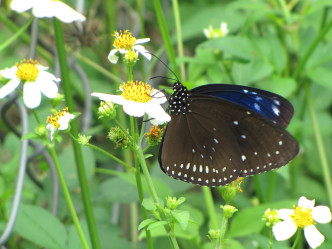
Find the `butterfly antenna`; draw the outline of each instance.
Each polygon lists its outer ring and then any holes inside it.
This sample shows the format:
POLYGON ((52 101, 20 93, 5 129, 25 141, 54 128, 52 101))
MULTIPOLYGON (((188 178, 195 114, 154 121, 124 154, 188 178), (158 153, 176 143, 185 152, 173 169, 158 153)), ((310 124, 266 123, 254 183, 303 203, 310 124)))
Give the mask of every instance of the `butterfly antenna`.
MULTIPOLYGON (((179 79, 173 70, 164 62, 158 57, 152 53, 150 52, 149 52, 152 56, 159 60, 175 77, 177 82, 178 81, 179 82, 180 80, 179 79)), ((175 79, 167 77, 158 76, 154 76, 154 77, 149 78, 152 79, 160 77, 158 78, 164 78, 168 79, 175 80, 175 79)))

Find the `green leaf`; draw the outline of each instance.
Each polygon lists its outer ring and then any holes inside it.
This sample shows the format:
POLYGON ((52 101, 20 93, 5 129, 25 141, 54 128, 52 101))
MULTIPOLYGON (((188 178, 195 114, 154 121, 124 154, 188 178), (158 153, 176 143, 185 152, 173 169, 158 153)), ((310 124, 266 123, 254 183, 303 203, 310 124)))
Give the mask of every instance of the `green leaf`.
POLYGON ((27 133, 21 137, 22 142, 23 140, 32 139, 36 139, 40 137, 38 136, 33 132, 29 132, 27 133))
POLYGON ((144 198, 142 203, 143 207, 147 210, 154 210, 156 209, 156 205, 155 204, 151 198, 144 198))
POLYGON ((171 212, 173 217, 174 217, 179 224, 183 230, 187 230, 186 229, 188 225, 189 218, 190 216, 188 211, 178 211, 176 210, 171 212))
POLYGON ((140 224, 139 223, 138 230, 140 230, 152 224, 153 223, 157 222, 157 220, 155 219, 145 219, 147 220, 143 220, 140 224))
POLYGON ((263 82, 261 85, 263 88, 267 90, 280 95, 284 97, 287 97, 292 95, 296 89, 297 85, 296 81, 292 78, 286 77, 282 77, 278 75, 272 75, 268 80, 263 82))
POLYGON ((329 89, 332 89, 331 78, 332 80, 332 73, 331 69, 328 69, 324 67, 318 67, 311 70, 306 73, 309 78, 316 83, 320 85, 329 89))
POLYGON ((24 238, 32 242, 41 247, 46 247, 50 249, 66 249, 66 242, 67 236, 65 227, 61 224, 59 220, 48 211, 37 206, 28 205, 22 204, 20 207, 14 230, 24 238))
POLYGON ((265 211, 269 208, 273 209, 273 208, 277 209, 284 208, 290 208, 297 203, 297 200, 291 200, 289 201, 284 201, 275 203, 271 203, 257 206, 249 208, 242 210, 235 214, 234 218, 231 219, 231 224, 228 231, 227 238, 231 238, 251 235, 252 234, 259 233, 261 229, 263 229, 264 225, 264 221, 262 219, 265 211))
POLYGON ((158 221, 156 222, 155 222, 148 226, 147 230, 151 230, 165 225, 169 223, 165 221, 158 221))

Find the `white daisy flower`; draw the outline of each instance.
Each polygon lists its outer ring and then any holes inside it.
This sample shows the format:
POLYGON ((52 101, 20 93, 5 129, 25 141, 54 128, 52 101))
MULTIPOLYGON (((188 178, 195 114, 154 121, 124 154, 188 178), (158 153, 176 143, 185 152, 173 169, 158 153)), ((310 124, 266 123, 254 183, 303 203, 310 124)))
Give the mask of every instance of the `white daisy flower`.
POLYGON ((26 106, 30 108, 35 108, 39 106, 41 101, 41 91, 47 98, 55 98, 58 92, 58 88, 55 82, 59 82, 60 80, 50 73, 45 71, 49 68, 40 65, 37 61, 29 60, 25 60, 18 64, 18 63, 14 66, 0 71, 0 75, 7 79, 10 79, 8 83, 1 88, 0 89, 0 99, 4 98, 12 92, 18 87, 21 82, 23 83, 23 99, 26 106))
POLYGON ((133 52, 142 54, 143 56, 149 60, 151 60, 151 54, 147 51, 145 50, 144 46, 140 45, 141 44, 146 43, 150 41, 150 38, 138 39, 132 36, 132 34, 127 30, 124 31, 124 34, 120 29, 120 33, 116 31, 114 35, 115 39, 113 45, 116 48, 111 50, 108 56, 109 61, 114 64, 117 63, 119 57, 116 55, 119 51, 120 54, 126 54, 133 51, 133 52))
POLYGON ((229 32, 227 25, 227 23, 223 22, 222 22, 219 28, 214 29, 211 25, 207 28, 204 29, 203 32, 206 37, 207 38, 209 39, 222 37, 226 36, 229 32))
POLYGON ((282 209, 278 210, 278 215, 283 221, 276 224, 272 227, 273 233, 277 241, 285 240, 289 239, 296 231, 298 227, 304 230, 304 235, 308 243, 311 248, 316 248, 322 244, 324 240, 324 237, 318 230, 315 226, 315 223, 327 223, 331 221, 331 214, 330 209, 326 206, 318 206, 314 207, 315 203, 315 200, 309 200, 303 196, 299 199, 298 206, 293 209, 282 209))
POLYGON ((73 9, 69 6, 62 2, 57 0, 13 0, 11 3, 11 9, 20 13, 24 12, 31 9, 34 16, 38 18, 49 18, 56 17, 61 21, 65 23, 70 23, 76 21, 80 21, 82 22, 86 20, 84 16, 73 9))
POLYGON ((61 111, 56 112, 54 115, 55 116, 48 116, 46 122, 48 123, 46 127, 49 133, 50 139, 52 142, 54 134, 57 130, 67 130, 69 126, 69 122, 76 117, 75 116, 75 115, 69 113, 68 110, 68 106, 61 111))
POLYGON ((146 113, 153 118, 159 123, 169 122, 171 118, 164 110, 160 105, 168 100, 165 96, 161 91, 154 89, 147 83, 130 81, 131 82, 124 83, 120 88, 123 94, 119 95, 112 95, 100 93, 93 93, 90 95, 98 97, 101 100, 117 104, 122 105, 124 110, 128 115, 136 117, 142 117, 146 113))

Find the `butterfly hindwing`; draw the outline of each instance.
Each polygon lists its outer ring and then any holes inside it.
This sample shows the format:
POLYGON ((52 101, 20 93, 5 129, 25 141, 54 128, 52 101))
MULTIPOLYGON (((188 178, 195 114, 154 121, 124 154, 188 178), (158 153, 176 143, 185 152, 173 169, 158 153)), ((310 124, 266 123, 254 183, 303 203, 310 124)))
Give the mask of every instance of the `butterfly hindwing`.
POLYGON ((237 177, 256 174, 280 167, 288 163, 298 153, 298 145, 292 136, 282 127, 261 115, 247 108, 236 105, 229 101, 215 97, 200 95, 192 95, 190 101, 190 112, 184 114, 172 114, 170 122, 165 133, 159 155, 159 162, 163 171, 174 178, 200 185, 213 186, 224 185, 234 181, 237 177))

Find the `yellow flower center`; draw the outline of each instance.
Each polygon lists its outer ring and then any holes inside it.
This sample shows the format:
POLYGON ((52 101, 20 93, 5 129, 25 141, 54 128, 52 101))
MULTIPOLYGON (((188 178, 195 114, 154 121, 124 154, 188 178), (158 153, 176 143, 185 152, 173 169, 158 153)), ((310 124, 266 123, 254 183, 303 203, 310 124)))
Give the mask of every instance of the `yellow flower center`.
POLYGON ((113 45, 115 47, 118 49, 122 49, 131 50, 134 45, 136 38, 132 36, 132 34, 127 30, 124 31, 124 34, 120 29, 120 34, 119 32, 115 32, 114 36, 115 38, 113 45))
POLYGON ((121 95, 127 100, 131 100, 135 102, 139 102, 144 103, 148 102, 152 99, 151 94, 154 90, 149 84, 138 81, 135 82, 133 81, 128 82, 123 84, 121 87, 123 91, 121 95))
POLYGON ((314 220, 312 217, 312 209, 308 208, 304 208, 298 206, 294 208, 294 214, 289 216, 295 221, 297 227, 303 228, 309 225, 313 225, 314 224, 314 220))
POLYGON ((38 76, 39 70, 37 66, 37 61, 30 59, 28 60, 21 61, 21 63, 19 64, 17 63, 16 65, 18 69, 17 70, 16 74, 19 79, 26 81, 34 81, 36 80, 38 76))
POLYGON ((66 113, 68 113, 68 107, 64 108, 63 108, 62 112, 61 110, 55 113, 54 116, 48 116, 46 122, 52 125, 56 128, 59 128, 60 127, 60 123, 59 125, 58 121, 61 116, 65 116, 66 113))

